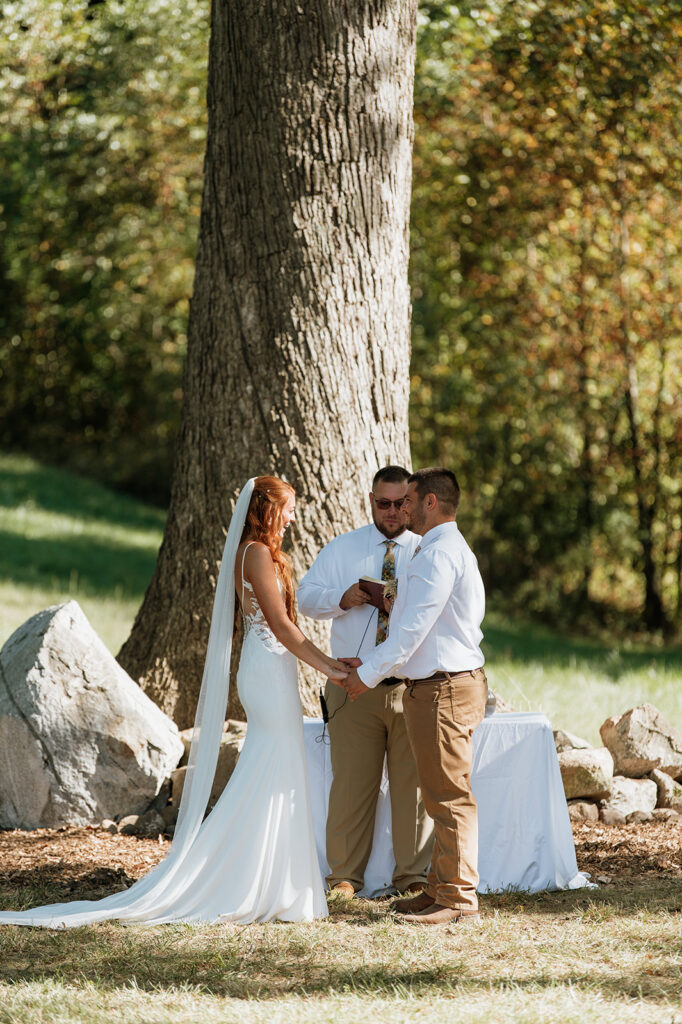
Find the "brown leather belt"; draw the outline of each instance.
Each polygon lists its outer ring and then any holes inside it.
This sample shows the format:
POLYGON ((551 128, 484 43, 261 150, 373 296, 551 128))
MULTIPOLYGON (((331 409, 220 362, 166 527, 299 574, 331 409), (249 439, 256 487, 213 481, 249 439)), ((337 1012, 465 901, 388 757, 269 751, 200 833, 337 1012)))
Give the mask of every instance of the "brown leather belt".
POLYGON ((473 676, 475 673, 484 671, 482 666, 475 669, 455 672, 435 672, 432 676, 428 677, 412 679, 407 678, 403 681, 409 686, 425 683, 431 683, 433 684, 452 681, 452 680, 468 676, 473 676))

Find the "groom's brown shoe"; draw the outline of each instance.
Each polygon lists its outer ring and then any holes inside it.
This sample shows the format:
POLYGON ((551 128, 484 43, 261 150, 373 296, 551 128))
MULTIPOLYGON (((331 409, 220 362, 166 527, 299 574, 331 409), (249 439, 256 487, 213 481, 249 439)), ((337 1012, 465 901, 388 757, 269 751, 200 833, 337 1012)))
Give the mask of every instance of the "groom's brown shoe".
POLYGON ((340 881, 331 887, 330 894, 335 894, 345 899, 352 899, 355 895, 354 885, 348 881, 340 881))
POLYGON ((428 908, 434 905, 434 898, 425 892, 422 892, 417 895, 410 898, 397 900, 391 905, 391 910, 396 913, 401 914, 415 914, 428 908))
POLYGON ((419 912, 404 915, 403 920, 411 923, 429 925, 465 924, 477 925, 481 923, 481 917, 477 910, 465 910, 452 908, 436 904, 419 912))

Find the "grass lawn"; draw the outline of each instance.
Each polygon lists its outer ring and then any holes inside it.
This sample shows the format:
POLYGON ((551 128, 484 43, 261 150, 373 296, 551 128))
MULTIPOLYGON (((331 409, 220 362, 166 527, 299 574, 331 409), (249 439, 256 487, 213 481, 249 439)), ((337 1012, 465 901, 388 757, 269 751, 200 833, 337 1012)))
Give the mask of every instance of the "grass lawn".
POLYGON ((682 732, 682 649, 640 648, 616 641, 612 645, 562 636, 533 624, 505 623, 497 616, 491 616, 483 624, 485 636, 486 670, 491 686, 518 711, 539 710, 545 713, 555 728, 563 728, 581 736, 595 746, 601 745, 599 727, 607 717, 619 714, 646 701, 655 705, 678 730, 682 732))
POLYGON ((92 481, 42 466, 27 457, 2 455, 0 459, 0 644, 34 612, 69 599, 77 599, 96 632, 115 654, 127 636, 153 571, 163 528, 165 513, 115 493, 92 481))
MULTIPOLYGON (((648 857, 637 844, 640 832, 610 833, 610 852, 594 852, 607 840, 588 834, 583 849, 595 862, 579 866, 610 871, 610 882, 596 890, 529 895, 509 893, 483 897, 483 926, 430 931, 399 923, 390 914, 387 901, 332 903, 329 920, 305 925, 123 927, 112 923, 60 932, 0 927, 0 1024, 88 1022, 92 1024, 211 1024, 215 1022, 458 1022, 568 1024, 581 1022, 682 1024, 682 829, 673 824, 653 829, 662 849, 648 857), (620 870, 623 851, 630 850, 629 867, 620 870)), ((18 456, 0 456, 0 643, 30 615, 48 605, 76 597, 97 632, 114 653, 125 638, 154 567, 164 515, 97 485, 18 456)), ((485 625, 490 683, 518 710, 542 709, 556 726, 567 728, 596 743, 603 718, 648 699, 680 727, 682 722, 682 652, 585 642, 491 616, 485 625)), ((137 877, 113 859, 104 873, 83 869, 84 844, 17 874, 0 857, 0 907, 7 908, 65 899, 97 897, 137 877)), ((139 874, 164 852, 163 843, 128 839, 140 852, 139 874)))
POLYGON ((506 894, 484 897, 485 920, 480 928, 426 929, 399 923, 389 914, 387 901, 332 903, 329 920, 303 925, 125 927, 110 923, 59 932, 0 927, 0 1022, 11 1024, 86 1022, 94 1024, 210 1024, 214 1022, 362 1022, 518 1022, 544 1024, 680 1022, 682 1018, 682 884, 679 877, 617 884, 599 890, 536 895, 506 894))
MULTIPOLYGON (((92 481, 43 466, 24 456, 0 455, 0 646, 25 619, 43 608, 70 598, 77 599, 92 625, 112 652, 116 653, 127 636, 152 573, 163 530, 164 513, 113 492, 92 481)), ((599 746, 599 727, 605 718, 648 700, 655 704, 678 728, 682 729, 682 650, 643 649, 620 643, 610 645, 559 635, 535 625, 505 620, 497 613, 484 621, 487 669, 491 685, 517 710, 543 710, 556 728, 566 728, 599 746)))

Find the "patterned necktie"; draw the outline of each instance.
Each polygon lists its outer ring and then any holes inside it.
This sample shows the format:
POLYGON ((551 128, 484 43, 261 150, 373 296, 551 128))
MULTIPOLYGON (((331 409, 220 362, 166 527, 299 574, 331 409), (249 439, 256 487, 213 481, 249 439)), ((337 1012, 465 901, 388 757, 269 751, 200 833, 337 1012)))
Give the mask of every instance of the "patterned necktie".
MULTIPOLYGON (((381 575, 382 581, 387 581, 395 579, 395 556, 393 550, 397 543, 388 540, 383 542, 386 546, 386 550, 383 561, 381 575)), ((376 636, 376 645, 378 645, 386 640, 388 628, 389 616, 385 611, 379 609, 376 636)))

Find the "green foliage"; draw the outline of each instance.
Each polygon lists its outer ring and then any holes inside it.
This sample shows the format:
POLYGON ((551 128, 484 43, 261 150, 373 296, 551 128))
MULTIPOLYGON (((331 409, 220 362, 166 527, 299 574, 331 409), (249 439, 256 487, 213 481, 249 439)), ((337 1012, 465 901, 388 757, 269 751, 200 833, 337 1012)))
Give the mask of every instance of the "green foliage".
MULTIPOLYGON (((682 606, 682 426, 678 394, 682 368, 680 193, 680 24, 675 3, 631 0, 424 1, 419 11, 411 271, 414 305, 411 425, 415 463, 450 463, 463 478, 463 525, 477 550, 489 588, 507 602, 554 621, 648 633, 679 629, 682 606)), ((168 493, 173 441, 179 417, 186 320, 191 289, 206 121, 204 103, 208 0, 18 0, 0 9, 0 390, 0 443, 79 470, 163 504, 168 493)))
POLYGON ((427 5, 420 27, 413 207, 414 346, 412 424, 414 453, 419 463, 446 462, 459 468, 469 497, 462 510, 490 584, 527 608, 558 618, 599 616, 612 626, 614 614, 635 629, 661 629, 680 614, 682 421, 675 393, 681 370, 679 187, 679 24, 671 5, 607 0, 505 4, 488 2, 468 11, 444 3, 427 5))
POLYGON ((196 0, 133 0, 95 4, 76 0, 22 0, 4 5, 0 14, 0 135, 3 168, 0 181, 0 383, 4 413, 0 441, 91 473, 161 501, 168 490, 173 437, 178 421, 181 372, 200 198, 201 163, 205 130, 204 96, 207 5, 196 0))

